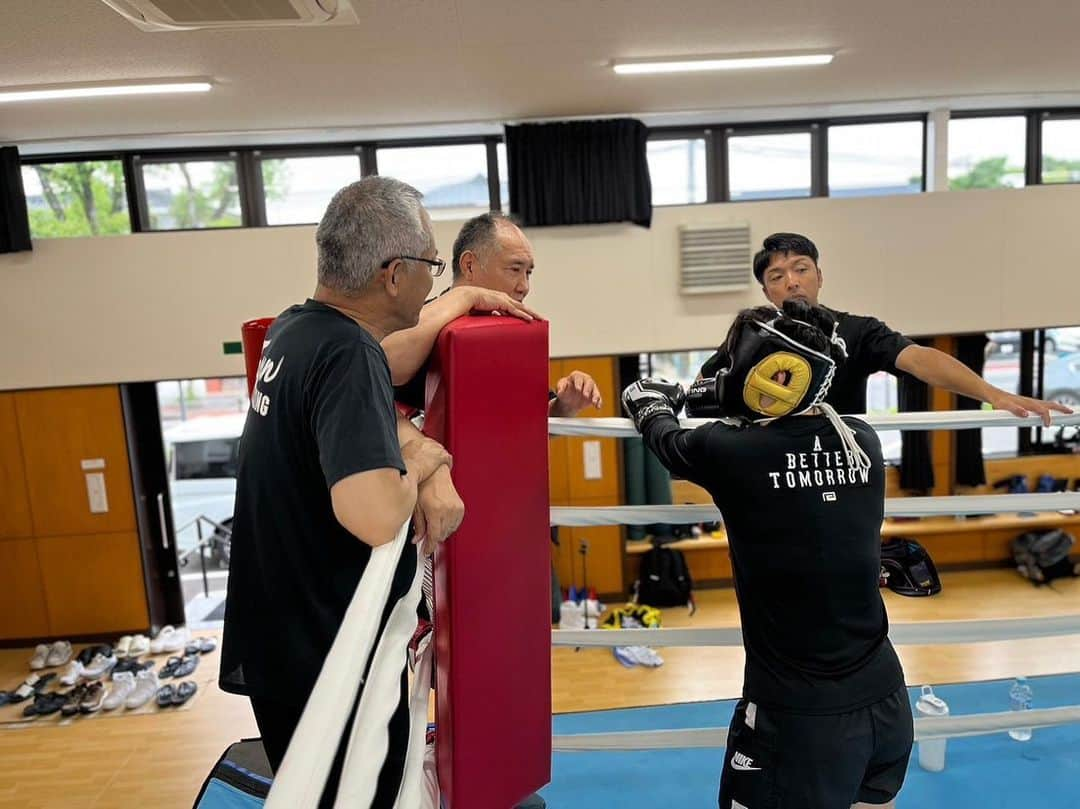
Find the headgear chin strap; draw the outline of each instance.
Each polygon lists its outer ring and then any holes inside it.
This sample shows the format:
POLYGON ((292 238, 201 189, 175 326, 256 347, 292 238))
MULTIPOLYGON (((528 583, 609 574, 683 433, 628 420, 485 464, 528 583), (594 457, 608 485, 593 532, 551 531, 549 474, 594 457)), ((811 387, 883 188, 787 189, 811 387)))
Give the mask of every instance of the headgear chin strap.
MULTIPOLYGON (((778 312, 772 322, 758 321, 745 324, 726 367, 713 378, 697 380, 687 392, 686 414, 691 417, 740 417, 760 421, 801 414, 817 406, 824 412, 839 434, 847 450, 855 456, 858 466, 869 469, 870 461, 855 439, 854 433, 824 400, 835 375, 836 363, 828 354, 815 350, 780 331, 775 324, 785 316, 778 312), (782 373, 786 378, 783 382, 773 378, 782 373)), ((834 325, 829 341, 846 355, 846 346, 834 325)), ((808 328, 818 328, 801 320, 787 319, 808 328)))

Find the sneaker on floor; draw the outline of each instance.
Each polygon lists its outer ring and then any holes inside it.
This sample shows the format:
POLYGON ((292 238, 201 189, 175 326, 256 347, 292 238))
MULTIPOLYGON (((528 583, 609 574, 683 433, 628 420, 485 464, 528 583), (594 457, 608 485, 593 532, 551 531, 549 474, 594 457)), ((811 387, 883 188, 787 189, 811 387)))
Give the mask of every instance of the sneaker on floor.
POLYGON ((77 686, 65 695, 65 700, 61 709, 62 716, 67 717, 71 717, 79 713, 80 706, 86 695, 88 686, 86 684, 77 686))
POLYGON ((146 635, 138 634, 132 637, 128 652, 128 658, 136 658, 151 652, 151 641, 146 635))
POLYGON ((67 668, 61 676, 59 681, 62 685, 69 686, 75 686, 83 676, 84 672, 83 664, 78 660, 74 660, 69 664, 67 668))
POLYGON ((95 713, 101 709, 105 697, 106 691, 105 686, 99 681, 88 684, 84 695, 79 707, 80 712, 84 714, 95 713))
POLYGON ((46 644, 40 644, 35 647, 34 654, 30 660, 29 665, 30 669, 36 671, 46 668, 50 647, 46 644))
POLYGON ((67 699, 67 694, 60 692, 46 692, 36 696, 34 702, 23 709, 23 716, 27 718, 35 718, 39 716, 48 716, 59 712, 67 699))
POLYGON ((115 656, 119 659, 123 659, 129 656, 130 649, 133 638, 129 635, 125 635, 120 638, 115 645, 114 650, 115 656))
POLYGON ((49 682, 55 678, 55 673, 49 673, 44 675, 32 674, 10 695, 8 701, 11 703, 18 703, 35 696, 41 692, 49 682))
POLYGON ((189 630, 185 627, 177 628, 167 624, 150 643, 150 654, 174 653, 182 650, 188 642, 190 638, 189 630))
POLYGON ((135 678, 135 687, 124 703, 127 709, 136 709, 141 707, 155 696, 161 684, 156 674, 152 669, 139 672, 135 678))
POLYGON ((111 711, 122 707, 135 689, 135 674, 129 671, 114 672, 112 679, 113 683, 103 701, 102 707, 106 711, 111 711))
POLYGON ((85 666, 83 676, 93 680, 99 679, 111 671, 117 663, 116 656, 111 654, 107 655, 99 653, 92 660, 89 665, 85 666))
POLYGON ((208 654, 212 652, 216 649, 216 639, 209 637, 204 637, 200 638, 196 638, 186 645, 184 651, 185 655, 208 654))
POLYGON ((58 667, 67 664, 71 659, 73 655, 73 650, 70 642, 64 640, 54 642, 51 646, 46 663, 46 667, 58 667))

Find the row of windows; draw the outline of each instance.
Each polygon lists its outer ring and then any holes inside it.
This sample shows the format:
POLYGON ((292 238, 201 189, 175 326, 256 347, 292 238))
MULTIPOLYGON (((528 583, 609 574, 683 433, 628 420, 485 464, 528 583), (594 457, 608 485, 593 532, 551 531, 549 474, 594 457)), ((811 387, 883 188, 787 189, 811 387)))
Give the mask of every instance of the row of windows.
MULTIPOLYGON (((914 193, 924 190, 925 120, 921 118, 903 121, 790 125, 787 131, 742 134, 736 129, 696 134, 685 133, 649 140, 648 151, 654 205, 826 196, 868 196, 914 193), (719 182, 710 190, 709 178, 718 174, 719 182), (821 139, 825 148, 815 148, 815 138, 821 139), (821 177, 821 188, 815 188, 815 174, 821 177)), ((1020 187, 1031 182, 1048 183, 1080 182, 1080 118, 1029 113, 1010 115, 953 117, 948 127, 948 174, 950 190, 1020 187), (1032 136, 1029 123, 1034 115, 1037 125, 1032 136)))
MULTIPOLYGON (((241 152, 173 157, 114 156, 78 161, 32 161, 23 166, 23 180, 34 238, 130 233, 134 230, 164 230, 317 223, 333 192, 367 172, 393 175, 422 190, 427 206, 437 218, 463 218, 488 209, 506 209, 508 199, 505 145, 492 138, 483 141, 414 146, 366 146, 319 153, 241 152)), ((913 119, 850 123, 797 123, 762 132, 737 128, 676 133, 655 131, 647 146, 654 205, 825 196, 859 196, 917 193, 925 189, 925 118, 913 119)), ((950 189, 1020 187, 1030 183, 1080 183, 1080 118, 1033 113, 952 118, 948 124, 950 189)))

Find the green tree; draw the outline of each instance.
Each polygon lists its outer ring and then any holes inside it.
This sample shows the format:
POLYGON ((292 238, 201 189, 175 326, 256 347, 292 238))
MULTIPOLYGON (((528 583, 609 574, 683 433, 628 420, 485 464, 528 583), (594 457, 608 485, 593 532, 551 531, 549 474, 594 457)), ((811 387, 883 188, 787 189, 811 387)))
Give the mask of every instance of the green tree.
POLYGON ((1070 160, 1058 158, 1044 154, 1042 164, 1042 182, 1047 183, 1067 183, 1080 182, 1080 160, 1070 160))
POLYGON ((949 179, 950 190, 959 190, 995 188, 1010 187, 1005 179, 1008 175, 1023 174, 1023 168, 1008 167, 1008 158, 1004 156, 982 159, 974 165, 968 173, 949 179))
POLYGON ((29 210, 32 235, 36 238, 62 237, 130 233, 130 220, 127 210, 122 164, 118 161, 87 161, 83 162, 32 166, 41 186, 45 205, 29 210))

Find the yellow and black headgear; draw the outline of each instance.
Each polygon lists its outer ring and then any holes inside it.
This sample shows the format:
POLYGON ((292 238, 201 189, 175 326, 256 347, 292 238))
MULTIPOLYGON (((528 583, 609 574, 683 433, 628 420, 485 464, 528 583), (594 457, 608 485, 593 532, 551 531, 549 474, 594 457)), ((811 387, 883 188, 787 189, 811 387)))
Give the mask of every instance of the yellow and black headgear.
MULTIPOLYGON (((836 370, 836 362, 829 354, 815 350, 776 327, 780 321, 820 331, 816 326, 778 312, 772 320, 750 320, 745 323, 731 352, 728 365, 714 377, 699 380, 692 385, 687 394, 687 415, 693 417, 715 417, 774 418, 801 413, 824 402, 836 370), (783 382, 773 379, 782 372, 783 382)), ((844 341, 837 335, 835 323, 831 335, 822 335, 846 357, 844 341)))

